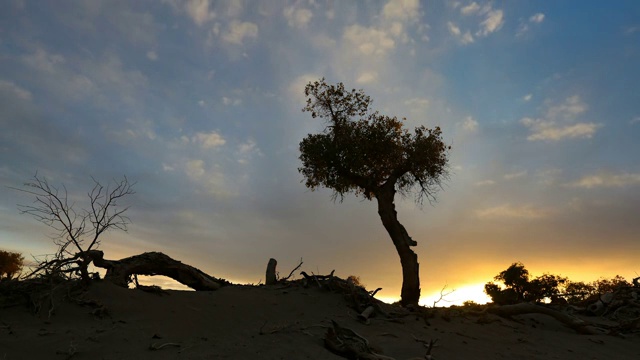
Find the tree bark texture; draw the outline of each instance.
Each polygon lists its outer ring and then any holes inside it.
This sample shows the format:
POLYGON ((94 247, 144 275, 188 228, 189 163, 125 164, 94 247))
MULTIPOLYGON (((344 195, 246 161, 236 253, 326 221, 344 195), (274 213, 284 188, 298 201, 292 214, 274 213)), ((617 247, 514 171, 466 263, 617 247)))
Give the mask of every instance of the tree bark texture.
POLYGON ((398 221, 394 203, 395 189, 391 188, 383 188, 383 190, 377 192, 376 197, 378 204, 378 212, 384 226, 391 238, 400 258, 402 268, 403 280, 401 294, 401 305, 417 305, 420 297, 419 264, 417 260, 417 254, 409 247, 418 245, 415 241, 411 239, 403 225, 398 221))
POLYGON ((94 265, 101 268, 107 269, 105 280, 110 281, 120 286, 127 287, 132 275, 163 275, 171 278, 197 291, 205 291, 216 290, 222 286, 228 284, 227 280, 218 279, 207 274, 196 268, 173 259, 165 254, 158 252, 149 252, 133 256, 119 260, 106 260, 102 251, 96 250, 85 251, 85 256, 93 261, 94 265))

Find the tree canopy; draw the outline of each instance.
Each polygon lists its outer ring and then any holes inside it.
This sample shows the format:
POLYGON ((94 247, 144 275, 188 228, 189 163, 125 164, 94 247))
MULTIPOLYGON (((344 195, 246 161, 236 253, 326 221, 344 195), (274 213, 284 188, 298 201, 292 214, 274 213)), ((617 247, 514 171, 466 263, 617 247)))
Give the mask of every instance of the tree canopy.
POLYGON ((372 100, 361 90, 346 90, 343 84, 329 85, 323 79, 306 85, 307 104, 302 111, 310 112, 313 118, 326 118, 329 122, 323 133, 308 135, 300 144, 302 167, 298 168, 305 178, 307 187, 314 189, 325 187, 332 189, 335 197, 351 192, 371 200, 382 187, 395 185, 395 189, 404 195, 418 185, 417 200, 422 200, 425 196, 432 200, 436 188, 447 175, 448 147, 443 141, 440 127, 429 129, 423 126, 415 127, 413 134, 403 127, 403 121, 395 117, 386 116, 371 110, 372 100))

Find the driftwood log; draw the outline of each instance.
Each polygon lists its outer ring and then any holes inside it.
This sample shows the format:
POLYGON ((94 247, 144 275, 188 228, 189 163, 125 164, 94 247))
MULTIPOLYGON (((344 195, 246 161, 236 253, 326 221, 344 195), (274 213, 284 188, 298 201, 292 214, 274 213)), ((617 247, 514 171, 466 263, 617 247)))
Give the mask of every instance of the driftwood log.
POLYGON ((127 287, 130 281, 132 275, 163 275, 171 278, 197 291, 206 291, 217 290, 222 286, 230 284, 228 281, 213 277, 196 268, 173 259, 165 254, 158 252, 149 252, 133 256, 119 260, 110 260, 104 259, 104 252, 97 250, 91 250, 85 253, 86 258, 94 263, 95 266, 106 269, 105 280, 110 281, 122 287, 127 287))

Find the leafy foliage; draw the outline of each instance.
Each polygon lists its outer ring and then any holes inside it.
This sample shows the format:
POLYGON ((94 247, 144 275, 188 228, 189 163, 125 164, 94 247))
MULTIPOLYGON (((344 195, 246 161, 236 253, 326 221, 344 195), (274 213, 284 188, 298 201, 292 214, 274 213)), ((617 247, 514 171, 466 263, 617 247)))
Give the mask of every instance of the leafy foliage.
POLYGON ((307 103, 302 111, 310 112, 313 118, 327 119, 329 123, 322 134, 309 134, 300 144, 302 166, 298 169, 306 179, 306 186, 314 190, 320 187, 326 187, 334 190, 334 198, 352 192, 371 201, 384 185, 395 185, 396 189, 403 194, 408 194, 417 183, 419 187, 417 199, 422 200, 424 196, 431 199, 442 178, 447 176, 448 152, 449 147, 444 144, 440 128, 429 129, 420 125, 412 133, 403 128, 403 122, 395 117, 384 116, 370 109, 372 101, 362 90, 346 90, 343 84, 329 85, 322 79, 305 86, 307 103))
POLYGON ((0 281, 6 279, 12 279, 17 275, 21 273, 23 266, 24 261, 24 257, 19 253, 0 250, 0 281))
POLYGON ((618 275, 611 279, 602 278, 589 283, 581 282, 574 282, 565 277, 551 274, 544 274, 529 281, 529 273, 522 263, 513 263, 509 268, 499 273, 493 280, 502 282, 503 286, 490 282, 485 285, 485 293, 491 297, 494 303, 502 305, 533 301, 540 302, 549 299, 553 300, 562 298, 570 304, 577 304, 594 296, 616 291, 621 286, 633 286, 622 277, 618 275))

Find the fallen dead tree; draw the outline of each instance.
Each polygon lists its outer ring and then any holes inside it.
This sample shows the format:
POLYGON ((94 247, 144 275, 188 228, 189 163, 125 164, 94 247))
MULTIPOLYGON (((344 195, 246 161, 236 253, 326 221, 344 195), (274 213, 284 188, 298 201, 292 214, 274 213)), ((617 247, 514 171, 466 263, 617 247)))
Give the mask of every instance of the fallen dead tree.
POLYGON ((106 280, 120 286, 127 287, 130 282, 133 275, 161 275, 169 277, 197 291, 207 291, 216 290, 223 286, 231 284, 228 281, 211 276, 194 267, 173 259, 165 254, 158 252, 149 252, 133 256, 119 260, 110 260, 104 259, 104 255, 102 251, 96 250, 92 250, 85 253, 85 256, 97 267, 103 268, 107 270, 105 277, 106 280))

